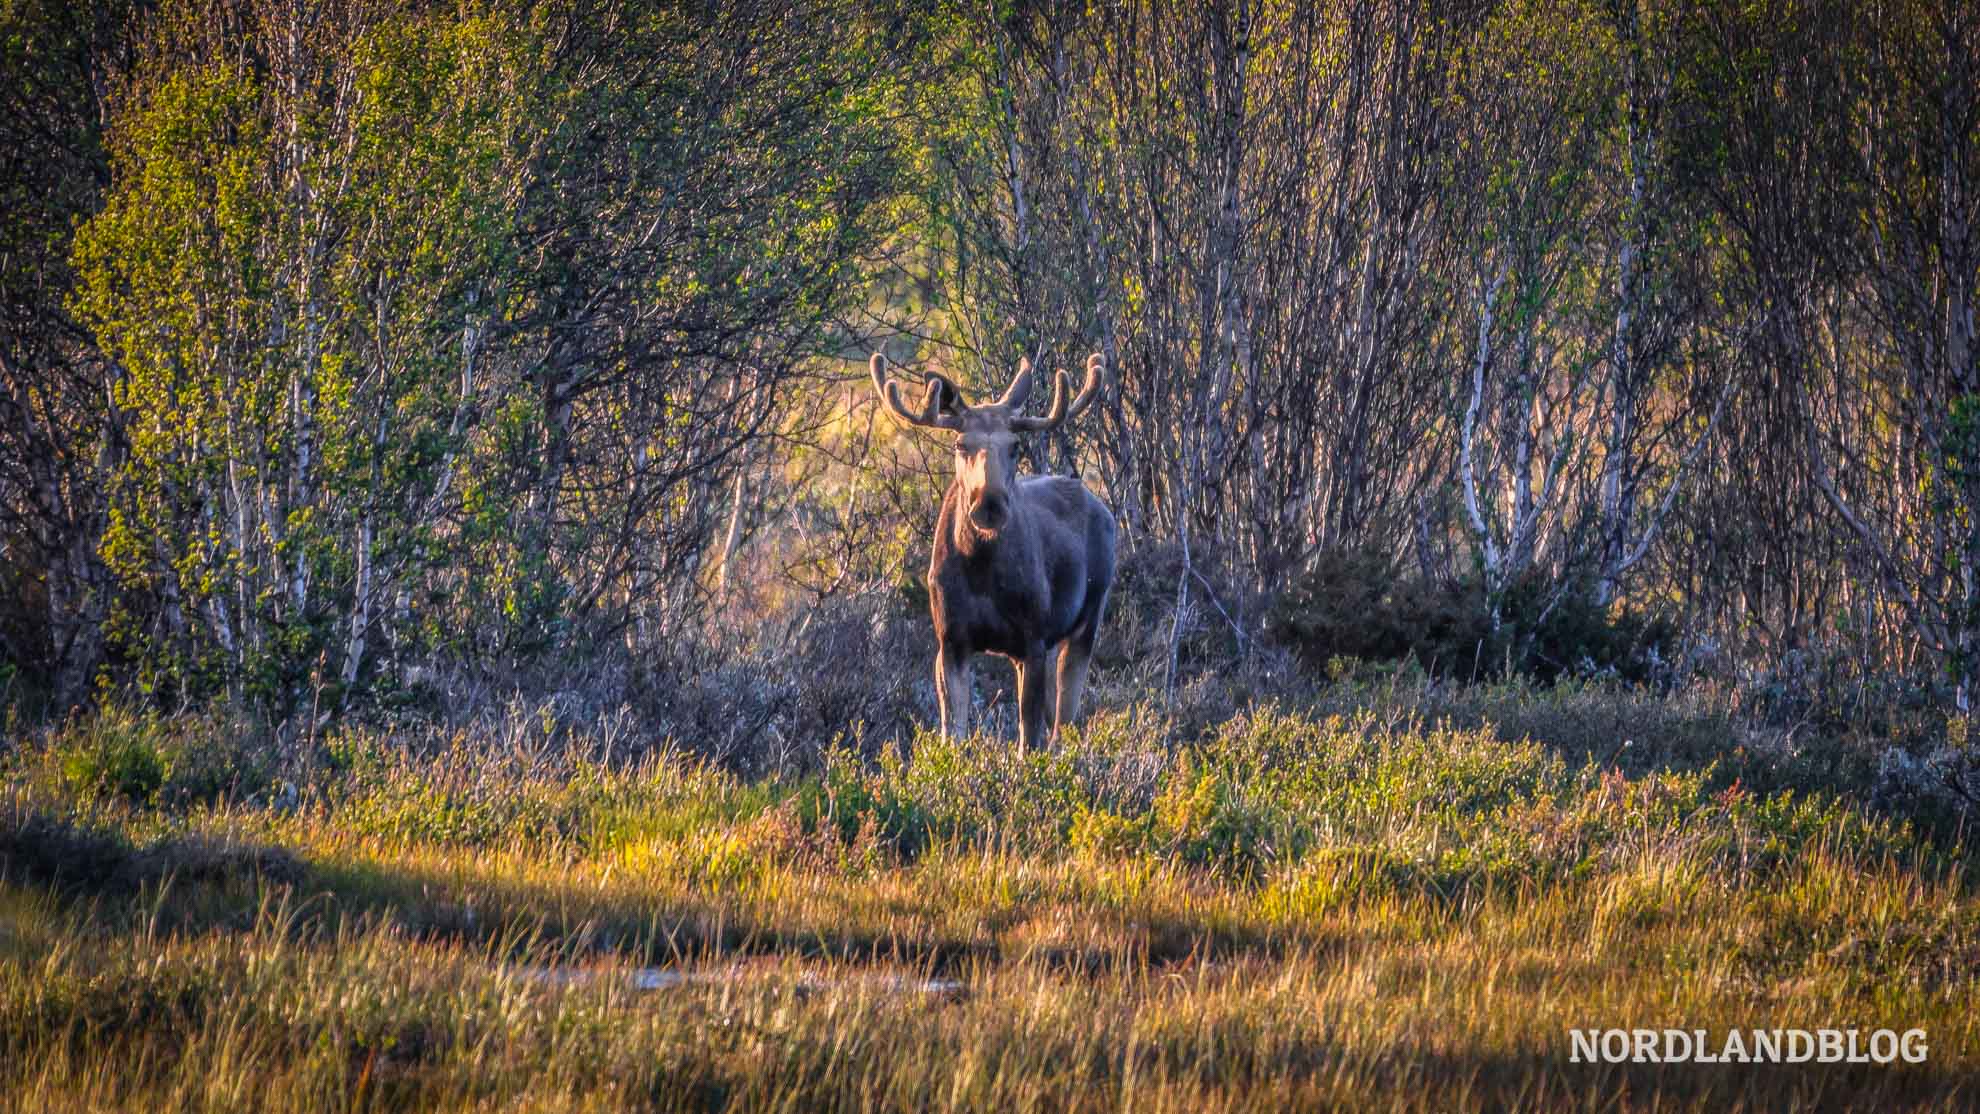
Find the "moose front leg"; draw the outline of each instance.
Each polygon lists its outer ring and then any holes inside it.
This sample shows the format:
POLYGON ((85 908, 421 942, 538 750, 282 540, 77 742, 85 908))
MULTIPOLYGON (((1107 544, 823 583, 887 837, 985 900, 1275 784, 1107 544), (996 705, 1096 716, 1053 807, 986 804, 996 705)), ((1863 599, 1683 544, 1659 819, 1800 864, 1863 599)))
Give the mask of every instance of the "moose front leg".
POLYGON ((1023 658, 1017 662, 1018 688, 1020 719, 1020 752, 1027 752, 1032 746, 1043 746, 1051 718, 1054 685, 1049 651, 1042 642, 1031 647, 1023 658))
POLYGON ((961 738, 969 734, 972 702, 971 675, 967 653, 952 645, 945 644, 939 647, 935 668, 935 680, 941 717, 941 731, 946 738, 961 738))

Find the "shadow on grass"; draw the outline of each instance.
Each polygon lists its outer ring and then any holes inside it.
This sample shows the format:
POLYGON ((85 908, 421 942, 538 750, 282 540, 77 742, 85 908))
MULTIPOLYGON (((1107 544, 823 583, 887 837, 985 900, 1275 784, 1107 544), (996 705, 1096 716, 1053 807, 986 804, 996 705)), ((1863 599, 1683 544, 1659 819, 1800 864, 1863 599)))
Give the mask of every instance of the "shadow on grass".
POLYGON ((996 938, 1014 919, 1009 910, 987 911, 960 932, 928 924, 935 907, 905 908, 897 901, 879 900, 854 911, 827 903, 806 911, 755 916, 714 892, 705 898, 611 894, 494 874, 369 860, 312 861, 276 845, 204 836, 166 837, 138 847, 121 834, 18 807, 0 813, 0 880, 47 890, 63 901, 88 905, 88 918, 104 927, 126 929, 139 922, 164 932, 249 931, 274 896, 296 911, 288 930, 304 938, 332 938, 341 929, 385 921, 416 940, 466 943, 518 960, 551 952, 572 959, 608 954, 639 965, 672 966, 754 956, 889 966, 949 977, 985 964, 1022 962, 1055 972, 1093 976, 1163 964, 1207 963, 1239 954, 1265 958, 1330 951, 1342 941, 1304 931, 1256 931, 1242 925, 1200 924, 1158 915, 1120 916, 1122 939, 1104 945, 1009 944, 996 938))
POLYGON ((272 845, 204 836, 171 838, 139 849, 118 833, 78 825, 70 820, 15 806, 0 813, 0 878, 56 890, 114 898, 131 897, 166 884, 220 884, 248 880, 277 885, 300 885, 310 873, 304 863, 288 850, 272 845))

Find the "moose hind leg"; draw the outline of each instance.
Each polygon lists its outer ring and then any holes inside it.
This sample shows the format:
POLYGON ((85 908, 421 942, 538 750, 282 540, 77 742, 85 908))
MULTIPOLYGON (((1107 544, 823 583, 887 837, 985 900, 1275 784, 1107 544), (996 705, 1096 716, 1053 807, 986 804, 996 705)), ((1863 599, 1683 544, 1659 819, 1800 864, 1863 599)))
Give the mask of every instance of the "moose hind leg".
POLYGON ((1057 663, 1057 692, 1055 712, 1056 727, 1062 728, 1076 720, 1080 711, 1090 660, 1109 594, 1107 585, 1103 582, 1097 592, 1090 593, 1084 617, 1060 648, 1057 663))
POLYGON ((1058 729, 1062 729, 1078 718, 1094 640, 1092 625, 1088 625, 1075 632, 1061 647, 1057 657, 1057 671, 1055 721, 1058 729))
POLYGON ((944 737, 961 738, 969 735, 972 699, 971 686, 971 673, 967 655, 950 646, 941 646, 938 650, 935 668, 935 680, 941 717, 941 729, 944 737))

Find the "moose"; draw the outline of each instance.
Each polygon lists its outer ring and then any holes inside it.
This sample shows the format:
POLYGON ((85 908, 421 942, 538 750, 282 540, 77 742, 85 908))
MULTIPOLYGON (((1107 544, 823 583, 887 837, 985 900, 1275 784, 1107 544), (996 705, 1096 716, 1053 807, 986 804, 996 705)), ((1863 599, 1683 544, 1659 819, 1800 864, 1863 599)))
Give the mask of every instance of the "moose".
POLYGON ((1097 352, 1087 360, 1083 385, 1069 401, 1071 379, 1064 370, 1056 371, 1051 409, 1044 417, 1020 414, 1034 386, 1030 360, 1021 358, 1015 377, 994 404, 969 405, 953 381, 929 373, 918 412, 903 404, 899 383, 887 377, 885 355, 875 352, 869 365, 873 386, 884 408, 905 425, 955 433, 955 478, 946 491, 937 521, 926 581, 938 649, 934 672, 944 735, 967 736, 971 713, 971 656, 979 651, 1007 657, 1017 668, 1021 750, 1044 743, 1048 722, 1055 732, 1077 717, 1095 639, 1115 572, 1116 530, 1110 509, 1074 476, 1016 475, 1016 437, 1049 430, 1077 416, 1098 394, 1103 360, 1097 352))

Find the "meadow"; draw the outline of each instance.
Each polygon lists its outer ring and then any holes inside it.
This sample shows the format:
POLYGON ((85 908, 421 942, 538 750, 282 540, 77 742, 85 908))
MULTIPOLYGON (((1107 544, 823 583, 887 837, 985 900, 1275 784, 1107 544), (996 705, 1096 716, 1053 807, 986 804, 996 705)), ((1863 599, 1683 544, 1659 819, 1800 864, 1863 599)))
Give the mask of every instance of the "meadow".
POLYGON ((1115 706, 1046 750, 1019 756, 1008 739, 916 737, 907 749, 843 738, 800 767, 742 775, 611 716, 566 722, 551 706, 515 706, 465 728, 347 726, 282 750, 216 713, 175 718, 104 705, 53 730, 15 733, 0 763, 0 1109, 30 1110, 1235 1109, 1915 1110, 1963 1108, 1980 1096, 1980 910, 1962 813, 1929 793, 1906 792, 1855 743, 1762 730, 1711 704, 1589 685, 1440 687, 1409 679, 1344 677, 1297 707, 1263 706, 1185 733, 1149 707, 1115 706), (1924 1064, 1573 1063, 1572 1028, 1926 1030, 1924 1064))
POLYGON ((0 1112, 480 1110, 1980 1110, 1980 738, 1980 3, 1655 0, 999 3, 845 0, 0 0, 0 1112), (1773 1032, 1922 1033, 1923 1059, 1878 1063, 1576 1062, 1575 1034, 1773 1032), (1089 717, 1042 748, 1041 687, 946 668, 971 648, 1039 653, 1066 639, 1089 717))

